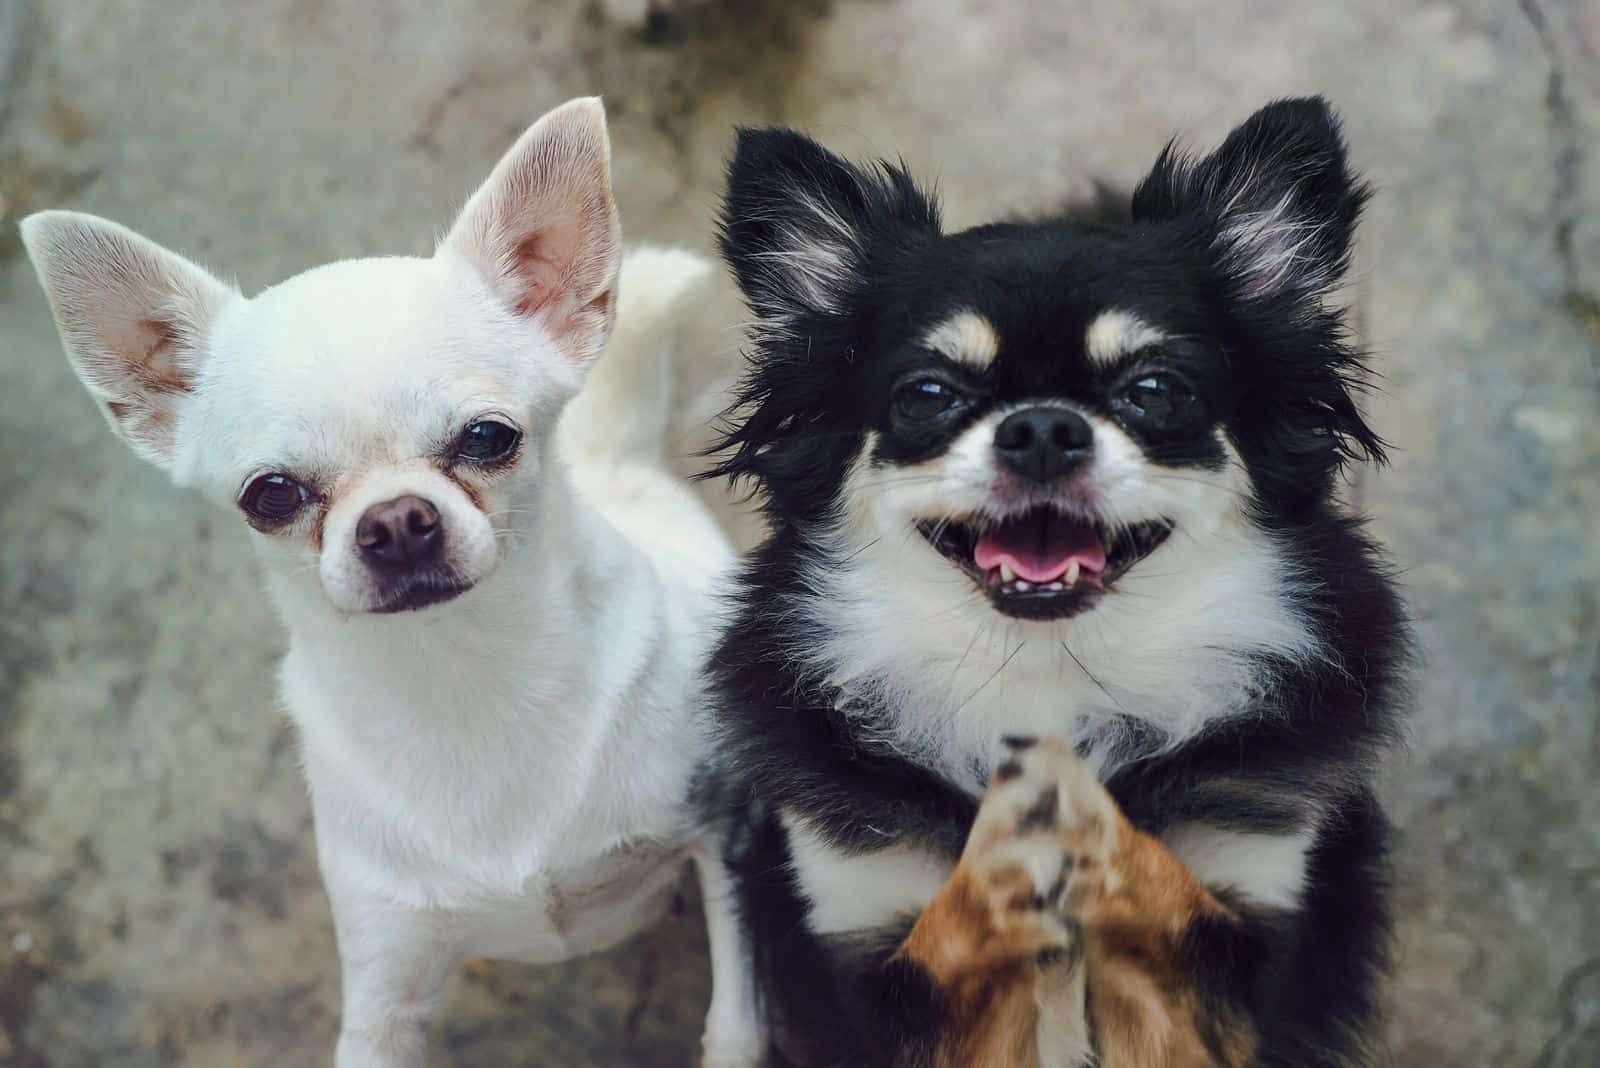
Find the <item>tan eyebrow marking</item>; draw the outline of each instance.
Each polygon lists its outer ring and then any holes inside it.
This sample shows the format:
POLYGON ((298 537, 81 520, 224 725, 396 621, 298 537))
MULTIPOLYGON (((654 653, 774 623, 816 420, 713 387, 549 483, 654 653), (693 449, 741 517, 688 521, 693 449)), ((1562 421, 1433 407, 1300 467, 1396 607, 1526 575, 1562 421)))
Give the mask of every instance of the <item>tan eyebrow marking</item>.
POLYGON ((1110 310, 1099 315, 1090 325, 1086 334, 1086 348, 1090 360, 1103 365, 1112 363, 1124 356, 1165 339, 1166 335, 1130 313, 1118 310, 1110 310))
POLYGON ((999 336, 992 324, 982 316, 963 309, 930 330, 921 340, 924 346, 951 359, 968 365, 980 371, 988 368, 998 354, 999 336))

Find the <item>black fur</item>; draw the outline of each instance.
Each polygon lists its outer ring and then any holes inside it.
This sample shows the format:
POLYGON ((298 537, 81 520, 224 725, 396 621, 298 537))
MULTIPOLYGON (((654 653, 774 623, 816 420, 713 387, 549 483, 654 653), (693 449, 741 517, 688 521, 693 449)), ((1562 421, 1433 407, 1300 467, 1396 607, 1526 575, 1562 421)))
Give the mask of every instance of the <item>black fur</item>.
MULTIPOLYGON (((743 911, 784 1054, 801 1064, 923 1064, 939 1031, 940 1006, 924 975, 888 957, 903 927, 833 944, 809 931, 778 811, 802 814, 845 854, 911 843, 955 861, 975 811, 983 767, 965 782, 885 741, 886 708, 851 708, 808 663, 827 615, 802 611, 812 570, 841 566, 825 535, 841 518, 843 483, 873 432, 882 470, 937 452, 995 406, 1041 397, 1121 420, 1118 392, 1138 367, 1095 367, 1074 343, 1104 308, 1126 309, 1178 339, 1129 364, 1157 363, 1190 382, 1204 421, 1169 437, 1124 421, 1148 458, 1169 468, 1214 469, 1219 428, 1250 473, 1250 521, 1276 538, 1302 580, 1291 596, 1322 647, 1316 658, 1258 657, 1255 701, 1174 750, 1119 763, 1106 784, 1133 823, 1152 834, 1189 820, 1259 833, 1318 826, 1302 906, 1293 913, 1239 906, 1242 922, 1197 926, 1186 950, 1206 995, 1251 1017, 1261 1034, 1260 1065, 1334 1065, 1363 1059, 1387 936, 1384 818, 1372 796, 1372 769, 1397 736, 1408 645, 1404 620, 1378 549, 1336 500, 1337 473, 1350 460, 1384 456, 1356 401, 1367 373, 1330 298, 1344 271, 1366 187, 1351 175, 1336 120, 1321 99, 1278 102, 1254 115, 1213 154, 1195 161, 1168 147, 1135 193, 1126 219, 1109 210, 942 233, 936 205, 899 164, 857 169, 792 130, 742 130, 729 172, 721 246, 759 320, 750 371, 714 474, 752 481, 775 529, 743 567, 735 617, 711 663, 724 728, 711 808, 740 831, 733 856, 743 911), (1006 353, 984 374, 931 357, 915 340, 954 308, 975 308, 999 330, 1006 353), (930 369, 962 392, 964 405, 937 426, 899 427, 891 404, 897 382, 930 369)), ((1139 709, 1123 708, 1133 738, 1140 737, 1139 709)))

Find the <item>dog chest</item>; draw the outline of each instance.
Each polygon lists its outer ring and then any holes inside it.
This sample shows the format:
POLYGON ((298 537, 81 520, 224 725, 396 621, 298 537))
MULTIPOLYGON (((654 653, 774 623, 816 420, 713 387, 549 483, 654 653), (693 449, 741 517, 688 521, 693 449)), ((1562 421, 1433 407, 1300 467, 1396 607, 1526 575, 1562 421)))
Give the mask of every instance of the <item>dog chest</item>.
POLYGON ((953 867, 949 861, 925 850, 899 844, 871 852, 847 853, 831 843, 803 817, 786 810, 782 821, 787 833, 791 868, 797 885, 809 904, 807 925, 819 935, 854 933, 884 927, 918 914, 945 881, 953 867))

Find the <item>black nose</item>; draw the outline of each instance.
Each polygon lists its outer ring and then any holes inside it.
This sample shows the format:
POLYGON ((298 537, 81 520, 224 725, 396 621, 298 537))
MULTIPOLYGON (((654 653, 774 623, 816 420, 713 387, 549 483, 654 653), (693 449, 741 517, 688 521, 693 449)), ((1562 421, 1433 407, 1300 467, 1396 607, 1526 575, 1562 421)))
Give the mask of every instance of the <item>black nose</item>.
POLYGON ((1001 461, 1014 472, 1032 481, 1044 483, 1067 473, 1089 458, 1093 442, 1093 429, 1083 417, 1073 410, 1061 407, 1032 407, 1013 412, 998 425, 994 437, 994 448, 1001 461))
POLYGON ((421 498, 409 495, 372 505, 362 516, 357 525, 355 538, 363 558, 372 564, 391 568, 410 567, 436 559, 440 553, 443 539, 437 510, 433 504, 421 498))

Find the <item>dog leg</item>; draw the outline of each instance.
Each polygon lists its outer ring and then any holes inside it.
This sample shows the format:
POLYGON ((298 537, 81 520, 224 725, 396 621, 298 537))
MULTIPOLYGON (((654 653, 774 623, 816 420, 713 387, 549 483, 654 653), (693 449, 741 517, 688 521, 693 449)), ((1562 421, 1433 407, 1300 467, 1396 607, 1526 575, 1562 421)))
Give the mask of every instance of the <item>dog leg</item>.
POLYGON ((900 953, 922 965, 939 990, 948 1013, 937 1055, 939 1064, 1031 1068, 1042 1063, 1097 1064, 1110 1068, 1235 1068, 1250 1061, 1255 1038, 1245 1013, 1201 989, 1185 954, 1197 930, 1229 928, 1236 919, 1159 841, 1134 829, 1090 769, 1061 741, 1016 740, 991 784, 955 873, 922 914, 900 953))
POLYGON ((766 1037, 757 998, 753 968, 747 944, 736 909, 733 886, 722 860, 708 847, 695 853, 705 913, 712 970, 712 995, 703 1038, 703 1068, 753 1068, 761 1063, 766 1050, 766 1037))
MULTIPOLYGON (((1030 1068, 1039 1064, 1040 1007, 1037 996, 1042 989, 1083 989, 1069 974, 1080 965, 1081 937, 1064 902, 1085 892, 1098 874, 1063 851, 1060 824, 1064 804, 1056 760, 1020 749, 999 770, 977 814, 957 869, 921 914, 899 953, 922 967, 938 990, 945 1016, 934 1061, 943 1068, 978 1064, 990 1068, 1030 1068), (1040 986, 1047 967, 1052 981, 1040 986)), ((1109 824, 1104 810, 1085 813, 1082 823, 1103 827, 1109 824)), ((1075 1033, 1083 1030, 1052 1020, 1052 1033, 1075 1033)))
POLYGON ((449 921, 430 914, 349 898, 335 901, 334 914, 342 974, 343 1014, 335 1061, 337 1068, 419 1068, 424 1063, 427 1026, 437 1008, 445 982, 461 962, 460 951, 450 933, 449 921))
POLYGON ((1255 1023, 1247 1010, 1216 981, 1218 973, 1236 966, 1250 940, 1238 915, 1214 896, 1160 841, 1135 829, 1117 813, 1116 840, 1106 868, 1117 880, 1107 879, 1104 893, 1076 904, 1086 936, 1086 961, 1092 1027, 1105 1068, 1241 1068, 1253 1061, 1257 1043, 1255 1023))

